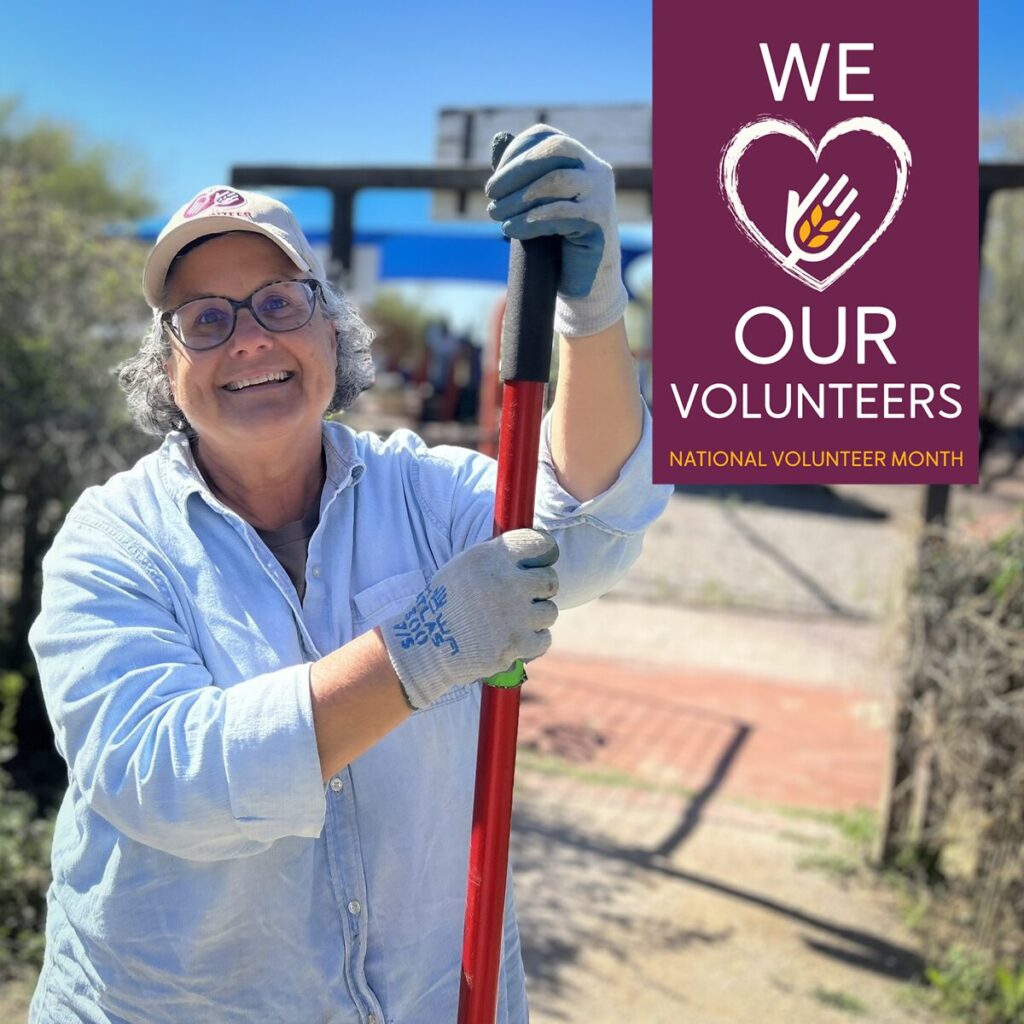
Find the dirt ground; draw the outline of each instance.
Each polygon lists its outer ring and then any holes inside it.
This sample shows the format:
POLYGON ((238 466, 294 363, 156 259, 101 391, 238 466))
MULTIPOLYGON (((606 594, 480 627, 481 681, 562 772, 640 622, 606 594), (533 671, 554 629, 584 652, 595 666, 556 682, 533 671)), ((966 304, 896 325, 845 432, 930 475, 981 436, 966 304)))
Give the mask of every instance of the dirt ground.
POLYGON ((897 899, 859 869, 856 849, 828 822, 722 799, 693 816, 691 799, 629 787, 558 778, 528 769, 521 772, 513 855, 533 1024, 636 1022, 640 1024, 830 1024, 860 1019, 881 1024, 906 1024, 933 1020, 913 995, 921 965, 915 940, 903 922, 897 899))

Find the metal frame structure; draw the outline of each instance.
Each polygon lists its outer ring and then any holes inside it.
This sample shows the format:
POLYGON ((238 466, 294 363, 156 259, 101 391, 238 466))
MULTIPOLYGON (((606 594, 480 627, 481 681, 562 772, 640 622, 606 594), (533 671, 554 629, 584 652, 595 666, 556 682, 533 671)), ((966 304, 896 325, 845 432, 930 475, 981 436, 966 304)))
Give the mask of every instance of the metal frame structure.
MULTIPOLYGON (((231 185, 243 188, 270 187, 300 187, 324 189, 332 194, 332 218, 330 242, 331 259, 338 264, 346 275, 350 272, 354 234, 354 205, 358 191, 370 189, 424 189, 460 191, 481 190, 493 172, 488 166, 376 166, 314 167, 275 165, 243 165, 232 168, 231 185)), ((652 193, 652 170, 650 164, 616 166, 616 184, 619 189, 652 193)))

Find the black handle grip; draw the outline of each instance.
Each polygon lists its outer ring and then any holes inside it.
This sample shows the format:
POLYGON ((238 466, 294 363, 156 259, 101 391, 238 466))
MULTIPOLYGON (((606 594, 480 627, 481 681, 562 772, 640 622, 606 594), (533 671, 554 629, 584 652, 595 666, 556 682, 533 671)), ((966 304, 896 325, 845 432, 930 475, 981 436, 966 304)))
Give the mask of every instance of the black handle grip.
MULTIPOLYGON (((507 297, 503 327, 499 376, 504 381, 549 381, 555 302, 561 269, 562 239, 558 236, 546 236, 522 242, 511 239, 507 297)), ((504 132, 495 135, 492 145, 492 166, 495 170, 502 155, 513 137, 511 133, 504 132)))

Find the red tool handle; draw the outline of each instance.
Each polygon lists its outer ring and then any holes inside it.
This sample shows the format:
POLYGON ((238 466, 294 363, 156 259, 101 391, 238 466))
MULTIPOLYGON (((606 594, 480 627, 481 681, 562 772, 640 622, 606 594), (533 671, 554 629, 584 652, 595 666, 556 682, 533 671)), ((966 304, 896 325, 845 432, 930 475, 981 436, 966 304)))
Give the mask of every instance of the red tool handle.
MULTIPOLYGON (((511 241, 508 293, 502 341, 501 372, 503 386, 495 508, 494 535, 533 525, 538 451, 545 385, 549 377, 555 299, 560 271, 561 238, 546 237, 522 243, 511 241)), ((476 785, 470 847, 458 1024, 494 1024, 502 941, 520 695, 519 687, 484 686, 478 743, 476 785)), ((491 160, 495 167, 512 135, 496 135, 491 160)))

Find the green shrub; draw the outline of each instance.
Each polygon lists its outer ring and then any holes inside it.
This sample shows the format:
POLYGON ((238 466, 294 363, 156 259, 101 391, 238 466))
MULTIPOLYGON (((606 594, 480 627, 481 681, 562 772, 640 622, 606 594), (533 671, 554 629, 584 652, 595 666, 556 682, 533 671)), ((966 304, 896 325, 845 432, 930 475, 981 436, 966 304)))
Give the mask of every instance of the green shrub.
POLYGON ((985 955, 957 946, 951 950, 941 968, 933 966, 926 968, 926 977, 935 990, 939 1007, 955 1019, 973 1024, 1024 1024, 1024 964, 1015 968, 1004 965, 996 965, 985 955))
MULTIPOLYGON (((49 862, 54 819, 39 817, 36 802, 31 796, 14 787, 10 775, 0 767, 0 981, 12 976, 21 965, 41 966, 44 945, 45 899, 51 876, 49 862)), ((13 727, 18 702, 24 683, 17 673, 0 673, 0 765, 15 754, 13 727)))
POLYGON ((956 895, 965 897, 971 911, 964 921, 966 938, 998 961, 1018 962, 1024 954, 1024 635, 1024 520, 1023 516, 999 538, 982 542, 954 533, 925 547, 909 604, 908 691, 904 699, 918 720, 907 743, 916 744, 931 783, 926 795, 921 792, 916 836, 908 820, 900 866, 930 883, 944 880, 956 895))

